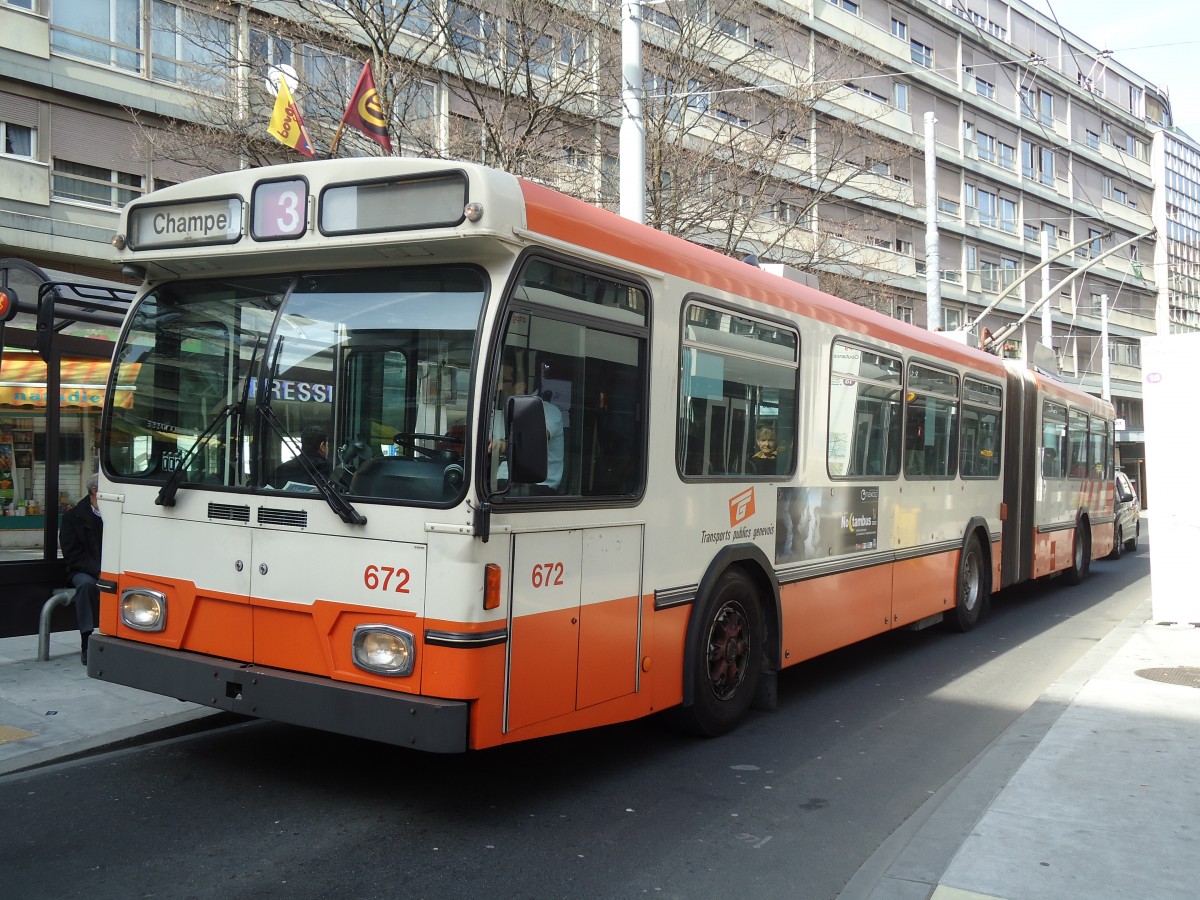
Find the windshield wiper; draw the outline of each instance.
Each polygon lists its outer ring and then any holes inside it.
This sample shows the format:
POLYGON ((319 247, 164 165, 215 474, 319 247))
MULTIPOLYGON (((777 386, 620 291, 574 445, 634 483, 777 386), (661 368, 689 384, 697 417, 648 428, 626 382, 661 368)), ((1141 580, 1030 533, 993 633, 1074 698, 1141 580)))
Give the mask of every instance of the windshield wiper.
POLYGON ((258 409, 261 415, 278 437, 297 450, 297 457, 311 479, 313 484, 322 495, 332 510, 347 524, 364 525, 368 519, 360 513, 340 494, 327 476, 321 472, 307 455, 295 447, 295 442, 282 425, 268 404, 259 404, 258 409))
POLYGON ((179 464, 160 489, 155 501, 156 505, 171 507, 175 506, 175 498, 188 466, 196 455, 208 442, 224 422, 235 412, 239 413, 238 425, 234 445, 231 449, 234 456, 234 466, 239 465, 248 395, 254 366, 262 336, 257 334, 252 350, 246 376, 241 386, 238 403, 228 403, 182 458, 179 464))
POLYGON ((182 457, 177 466, 160 489, 155 500, 156 505, 174 507, 177 492, 189 465, 202 448, 208 443, 216 432, 229 418, 238 407, 231 403, 223 407, 211 423, 182 457))

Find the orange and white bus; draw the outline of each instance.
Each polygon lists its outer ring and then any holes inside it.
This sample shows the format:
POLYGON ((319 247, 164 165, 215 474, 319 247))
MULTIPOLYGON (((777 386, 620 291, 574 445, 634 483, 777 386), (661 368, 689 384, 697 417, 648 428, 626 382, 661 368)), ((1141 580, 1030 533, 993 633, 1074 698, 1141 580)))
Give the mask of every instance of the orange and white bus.
POLYGON ((222 174, 163 189, 127 205, 115 243, 123 270, 145 278, 115 353, 104 423, 100 508, 106 521, 100 632, 91 640, 89 675, 226 710, 434 751, 455 752, 623 721, 670 709, 699 733, 730 730, 754 702, 770 707, 780 669, 882 632, 943 621, 962 631, 977 624, 994 589, 1063 571, 1076 582, 1112 544, 1112 407, 1056 380, 594 208, 533 183, 473 164, 391 158, 320 161, 222 174))

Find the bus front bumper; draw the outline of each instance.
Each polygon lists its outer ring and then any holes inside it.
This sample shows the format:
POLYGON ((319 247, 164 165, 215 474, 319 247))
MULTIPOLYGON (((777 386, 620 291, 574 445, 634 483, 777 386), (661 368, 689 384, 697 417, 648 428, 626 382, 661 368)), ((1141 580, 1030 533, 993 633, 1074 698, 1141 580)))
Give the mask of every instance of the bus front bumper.
POLYGON ((90 637, 87 674, 91 677, 247 716, 294 724, 431 752, 455 753, 467 750, 469 709, 467 702, 426 698, 188 652, 157 647, 97 633, 90 637))

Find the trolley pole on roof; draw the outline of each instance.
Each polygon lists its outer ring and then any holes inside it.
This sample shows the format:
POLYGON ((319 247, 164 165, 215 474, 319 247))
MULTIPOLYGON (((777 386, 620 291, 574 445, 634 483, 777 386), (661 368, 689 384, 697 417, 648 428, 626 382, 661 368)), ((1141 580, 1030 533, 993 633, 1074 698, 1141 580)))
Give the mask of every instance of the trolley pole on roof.
POLYGON ((620 215, 641 224, 645 223, 645 126, 642 111, 643 85, 642 60, 642 17, 640 0, 622 0, 622 89, 621 94, 622 116, 619 140, 619 167, 620 215))
POLYGON ((925 168, 926 240, 927 331, 939 330, 942 325, 942 314, 940 290, 940 250, 937 220, 936 145, 936 119, 933 112, 926 112, 924 116, 925 168))

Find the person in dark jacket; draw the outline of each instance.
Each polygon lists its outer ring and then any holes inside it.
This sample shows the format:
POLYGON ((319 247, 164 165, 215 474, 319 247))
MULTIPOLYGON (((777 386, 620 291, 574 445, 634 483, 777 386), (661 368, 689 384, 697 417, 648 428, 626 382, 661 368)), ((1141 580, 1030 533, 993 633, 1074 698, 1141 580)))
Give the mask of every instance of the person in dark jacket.
MULTIPOLYGON (((300 439, 302 455, 306 457, 319 473, 328 479, 332 473, 332 465, 328 458, 328 431, 321 425, 307 425, 302 429, 300 439)), ((298 456, 283 463, 276 469, 273 483, 276 488, 284 489, 289 481, 295 484, 311 485, 315 482, 298 456)))
POLYGON ((63 515, 60 525, 60 544, 64 559, 67 564, 69 581, 76 589, 74 600, 81 639, 81 662, 86 666, 89 638, 95 627, 95 616, 99 601, 97 582, 100 573, 103 524, 98 507, 98 478, 94 475, 87 481, 87 495, 63 515))

